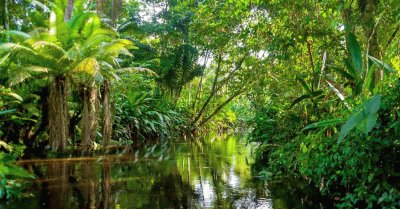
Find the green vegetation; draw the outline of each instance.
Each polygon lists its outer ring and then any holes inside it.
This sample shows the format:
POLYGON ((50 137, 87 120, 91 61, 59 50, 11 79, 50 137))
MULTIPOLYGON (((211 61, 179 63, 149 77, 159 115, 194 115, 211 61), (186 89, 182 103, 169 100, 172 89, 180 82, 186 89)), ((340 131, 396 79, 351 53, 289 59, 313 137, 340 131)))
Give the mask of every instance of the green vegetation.
MULTIPOLYGON (((210 132, 248 131, 248 143, 255 147, 256 161, 253 166, 254 175, 270 180, 282 176, 293 176, 307 181, 338 208, 400 208, 400 146, 399 141, 400 71, 400 2, 396 0, 360 0, 356 1, 328 0, 295 1, 279 0, 262 1, 258 0, 201 0, 99 0, 95 1, 77 0, 3 0, 0 6, 0 199, 10 199, 24 196, 24 179, 33 177, 15 162, 24 155, 60 155, 78 150, 84 155, 91 155, 96 149, 127 145, 138 148, 160 143, 165 144, 178 138, 195 138, 210 132)), ((236 172, 246 173, 247 168, 236 172)))

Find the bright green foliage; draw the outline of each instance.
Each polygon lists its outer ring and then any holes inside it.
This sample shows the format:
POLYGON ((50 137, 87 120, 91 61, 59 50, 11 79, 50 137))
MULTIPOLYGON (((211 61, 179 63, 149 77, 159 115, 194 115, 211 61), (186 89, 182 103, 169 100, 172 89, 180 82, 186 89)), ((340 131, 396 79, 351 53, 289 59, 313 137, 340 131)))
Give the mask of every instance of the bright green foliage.
POLYGON ((124 73, 120 75, 121 79, 116 88, 117 92, 115 96, 116 107, 114 131, 115 133, 114 139, 121 142, 133 140, 134 143, 140 143, 146 140, 162 138, 164 140, 173 136, 180 132, 183 134, 188 128, 186 119, 181 113, 173 110, 173 105, 167 100, 163 99, 159 93, 159 89, 155 85, 154 77, 149 77, 145 75, 124 73))
POLYGON ((400 198, 399 175, 398 140, 399 128, 398 115, 399 99, 398 49, 394 49, 399 44, 392 41, 398 40, 399 7, 392 5, 394 1, 360 1, 356 2, 332 1, 306 1, 277 1, 259 3, 268 9, 268 27, 265 31, 269 40, 268 46, 270 71, 268 76, 260 77, 259 86, 251 89, 248 97, 255 112, 254 119, 250 122, 253 128, 248 141, 258 143, 257 155, 260 161, 255 165, 268 177, 284 174, 290 174, 306 179, 334 203, 336 208, 398 208, 400 198))
POLYGON ((398 0, 363 0, 355 1, 329 0, 292 1, 284 0, 262 1, 205 0, 201 1, 157 0, 133 0, 125 1, 111 0, 83 1, 52 0, 25 2, 7 0, 10 4, 0 4, 1 27, 0 37, 0 135, 6 143, 23 141, 29 150, 43 150, 58 132, 53 130, 63 130, 63 145, 80 145, 87 138, 87 146, 98 142, 101 135, 112 138, 114 144, 134 144, 138 146, 145 142, 160 139, 165 140, 182 135, 202 134, 212 129, 222 132, 232 128, 239 129, 250 125, 249 142, 258 145, 256 152, 261 174, 269 178, 281 174, 291 174, 307 180, 318 189, 339 208, 399 208, 399 136, 400 132, 399 111, 399 72, 400 62, 399 37, 400 7, 398 0), (73 8, 71 19, 64 17, 68 8, 73 8), (67 8, 67 2, 75 4, 67 8))

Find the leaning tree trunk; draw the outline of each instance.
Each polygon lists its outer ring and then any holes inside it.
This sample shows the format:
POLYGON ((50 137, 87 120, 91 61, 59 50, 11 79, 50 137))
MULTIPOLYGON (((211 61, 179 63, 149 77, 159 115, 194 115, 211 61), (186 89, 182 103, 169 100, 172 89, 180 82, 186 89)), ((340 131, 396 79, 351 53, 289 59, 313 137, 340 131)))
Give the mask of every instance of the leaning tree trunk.
POLYGON ((50 90, 49 103, 49 136, 50 146, 53 151, 64 151, 68 137, 68 125, 69 121, 67 97, 67 89, 66 78, 63 76, 59 76, 54 78, 53 83, 50 90))
POLYGON ((108 145, 111 139, 112 135, 112 114, 110 100, 110 84, 109 80, 105 79, 103 85, 103 98, 102 96, 103 102, 103 145, 106 146, 108 145))
POLYGON ((82 121, 82 125, 81 142, 84 147, 85 150, 89 149, 93 144, 93 142, 96 136, 96 110, 96 106, 97 92, 95 87, 93 86, 89 86, 91 87, 87 87, 84 91, 84 103, 82 121))

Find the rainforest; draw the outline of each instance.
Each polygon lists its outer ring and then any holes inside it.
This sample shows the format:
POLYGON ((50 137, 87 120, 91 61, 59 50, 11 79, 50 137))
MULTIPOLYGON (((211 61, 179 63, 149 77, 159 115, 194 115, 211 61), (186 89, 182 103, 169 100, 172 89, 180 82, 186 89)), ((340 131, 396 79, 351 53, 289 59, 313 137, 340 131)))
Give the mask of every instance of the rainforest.
POLYGON ((311 209, 348 208, 400 208, 400 0, 0 0, 0 208, 50 209, 225 208, 311 209))

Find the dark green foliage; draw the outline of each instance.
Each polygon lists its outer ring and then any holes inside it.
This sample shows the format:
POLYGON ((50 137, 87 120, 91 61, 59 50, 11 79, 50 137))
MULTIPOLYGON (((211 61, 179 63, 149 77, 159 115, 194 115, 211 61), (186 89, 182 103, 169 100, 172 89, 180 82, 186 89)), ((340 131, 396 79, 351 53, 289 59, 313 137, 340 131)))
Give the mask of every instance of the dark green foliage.
POLYGON ((161 76, 160 81, 172 92, 179 95, 184 85, 192 81, 196 77, 200 77, 203 73, 203 68, 196 63, 198 58, 198 53, 196 49, 191 45, 187 44, 183 44, 172 50, 173 53, 169 54, 163 59, 161 61, 161 76))
POLYGON ((23 180, 29 178, 35 178, 30 173, 18 165, 16 163, 16 158, 21 156, 25 147, 20 145, 9 145, 4 142, 0 140, 0 200, 5 199, 11 199, 18 198, 22 197, 26 188, 27 183, 23 180))

